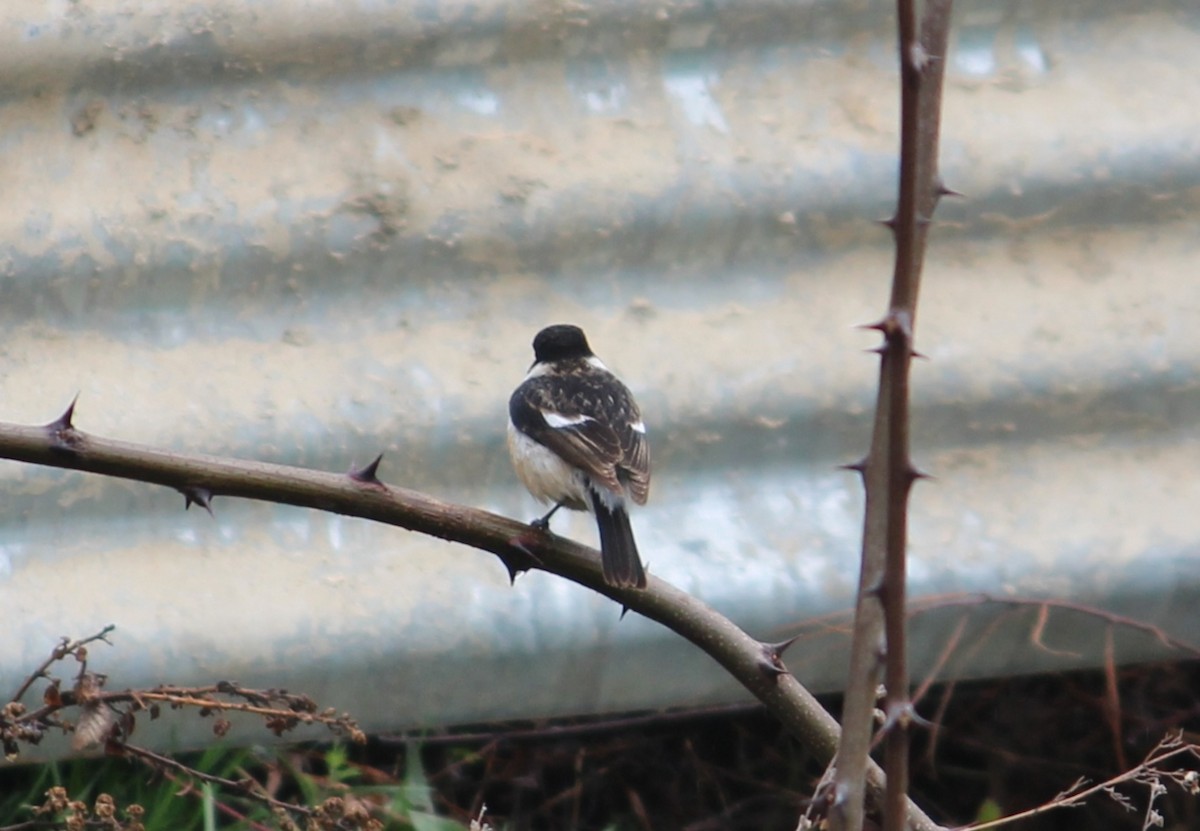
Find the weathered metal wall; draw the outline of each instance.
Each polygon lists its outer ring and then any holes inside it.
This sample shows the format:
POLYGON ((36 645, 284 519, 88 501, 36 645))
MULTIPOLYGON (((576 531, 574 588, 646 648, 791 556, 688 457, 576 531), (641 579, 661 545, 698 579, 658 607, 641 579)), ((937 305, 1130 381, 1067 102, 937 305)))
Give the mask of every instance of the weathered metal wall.
MULTIPOLYGON (((0 7, 0 419, 46 422, 80 391, 79 427, 103 435, 170 447, 343 470, 385 450, 384 479, 521 517, 536 513, 510 471, 503 445, 506 397, 529 363, 531 335, 547 322, 577 321, 639 396, 651 431, 655 476, 651 504, 633 520, 651 570, 710 601, 759 636, 848 605, 855 579, 861 503, 857 481, 834 467, 864 453, 876 370, 870 335, 852 329, 882 312, 890 270, 890 238, 876 223, 894 201, 897 114, 891 5, 883 2, 392 2, 13 0, 0 7)), ((947 86, 943 172, 969 199, 944 205, 933 237, 919 325, 915 436, 918 461, 938 477, 915 492, 911 574, 917 595, 974 590, 1096 603, 1190 636, 1200 625, 1200 430, 1200 297, 1195 286, 1200 206, 1200 12, 1192 1, 1023 3, 962 2, 947 86)), ((580 589, 538 573, 509 584, 493 557, 344 517, 217 499, 215 521, 160 488, 2 463, 0 514, 0 684, 11 689, 59 637, 116 623, 115 648, 92 651, 117 686, 230 679, 302 689, 377 728, 733 701, 743 694, 690 645, 580 589)), ((1102 636, 1095 622, 1062 618, 1047 633, 1060 655, 1032 648, 1028 619, 1001 629, 954 672, 999 673, 1098 661, 1102 636)), ((840 635, 788 658, 802 680, 821 690, 841 685, 840 635)), ((914 623, 917 672, 933 664, 953 616, 914 623)), ((1152 639, 1129 639, 1122 658, 1161 655, 1152 639)), ((577 516, 557 529, 591 541, 590 519, 577 516)), ((206 727, 185 723, 175 739, 192 742, 206 727)))

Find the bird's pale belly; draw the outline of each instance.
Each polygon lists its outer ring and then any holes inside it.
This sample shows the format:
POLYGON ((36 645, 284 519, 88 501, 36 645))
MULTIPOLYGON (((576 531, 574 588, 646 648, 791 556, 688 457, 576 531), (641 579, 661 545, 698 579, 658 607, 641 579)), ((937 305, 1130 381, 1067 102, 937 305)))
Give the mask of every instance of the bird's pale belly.
POLYGON ((583 474, 565 462, 553 452, 520 432, 510 422, 507 432, 508 447, 516 471, 523 484, 537 500, 548 503, 563 502, 564 506, 576 510, 587 510, 586 493, 583 474))

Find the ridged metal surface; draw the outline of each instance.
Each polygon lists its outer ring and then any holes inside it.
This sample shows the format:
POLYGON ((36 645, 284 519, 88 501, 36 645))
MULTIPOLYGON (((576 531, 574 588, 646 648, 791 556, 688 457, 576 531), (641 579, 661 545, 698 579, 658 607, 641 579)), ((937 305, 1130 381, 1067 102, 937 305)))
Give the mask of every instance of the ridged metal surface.
MULTIPOLYGON (((851 328, 881 314, 890 273, 891 241, 878 224, 894 200, 897 107, 890 3, 372 2, 14 2, 0 8, 0 171, 5 209, 0 217, 0 419, 46 422, 80 391, 79 427, 101 435, 169 447, 342 470, 384 451, 383 479, 524 518, 536 514, 510 470, 503 446, 506 397, 529 363, 531 335, 548 322, 577 322, 638 395, 649 425, 655 476, 650 504, 633 519, 650 570, 701 596, 760 637, 781 637, 792 623, 851 603, 861 520, 859 483, 834 468, 865 452, 876 368, 870 335, 851 328)), ((1200 113, 1191 94, 1200 64, 1200 13, 1192 2, 1012 4, 977 0, 960 6, 946 96, 943 177, 970 198, 943 205, 933 236, 918 329, 914 450, 936 482, 920 484, 913 501, 911 578, 915 596, 977 590, 1098 604, 1189 636, 1200 628, 1200 485, 1193 474, 1200 448, 1200 300, 1193 275, 1200 256, 1200 113)), ((378 729, 739 700, 744 694, 691 645, 587 592, 539 573, 509 584, 494 558, 390 528, 310 512, 217 499, 215 520, 152 486, 0 464, 0 600, 9 624, 0 648, 0 684, 12 689, 58 638, 116 623, 115 648, 92 651, 116 686, 234 680, 303 690, 378 729)), ((950 669, 980 675, 1099 662, 1104 636, 1097 622, 1055 614, 1041 651, 1031 643, 1032 622, 987 606, 974 619, 989 639, 950 669)), ((820 690, 842 684, 842 636, 833 633, 788 656, 800 679, 820 690)), ((916 673, 934 664, 957 612, 914 622, 916 673)), ((1162 655, 1152 638, 1118 640, 1122 660, 1162 655)), ((556 530, 594 541, 589 518, 556 518, 556 530)), ((206 727, 184 722, 169 741, 196 742, 206 727)))

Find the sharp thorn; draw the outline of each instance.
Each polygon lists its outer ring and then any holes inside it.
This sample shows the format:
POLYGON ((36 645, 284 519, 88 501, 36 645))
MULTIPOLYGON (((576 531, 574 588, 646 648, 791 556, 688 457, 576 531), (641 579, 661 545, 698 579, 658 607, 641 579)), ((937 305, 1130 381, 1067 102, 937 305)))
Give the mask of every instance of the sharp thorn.
POLYGON ((946 186, 939 176, 935 185, 935 192, 938 197, 964 197, 964 194, 946 186))
POLYGON ((191 505, 195 504, 205 509, 215 519, 215 515, 211 507, 211 501, 213 497, 213 493, 210 489, 191 486, 187 486, 179 489, 181 493, 185 496, 185 511, 190 509, 191 505))
POLYGON ((881 732, 887 733, 899 728, 906 731, 914 720, 915 714, 911 701, 904 701, 898 705, 890 704, 884 710, 884 717, 881 732))
POLYGON ((887 228, 895 234, 897 227, 897 218, 893 215, 892 217, 876 220, 877 223, 887 228))
POLYGON ((932 727, 933 723, 918 714, 911 699, 896 703, 891 703, 886 706, 883 713, 881 732, 890 732, 898 727, 907 730, 914 724, 927 729, 932 727))
POLYGON ((919 469, 910 463, 907 471, 908 475, 912 481, 934 479, 935 477, 928 473, 919 469))
POLYGON ((852 471, 860 474, 864 474, 867 464, 867 458, 865 457, 857 461, 837 466, 837 469, 852 471))
POLYGON ((74 429, 73 418, 80 393, 78 391, 70 403, 62 414, 51 424, 61 430, 69 430, 74 429))
POLYGON ((881 319, 872 323, 858 324, 855 328, 866 330, 885 331, 886 329, 886 319, 881 319))
POLYGON ((767 645, 762 645, 763 649, 762 653, 755 662, 760 672, 771 680, 777 681, 780 677, 788 674, 788 671, 779 659, 769 654, 767 645))
POLYGON ((516 567, 507 560, 503 560, 503 562, 510 578, 510 587, 515 587, 515 581, 519 575, 529 569, 516 567))
POLYGON ((626 615, 630 610, 629 606, 623 604, 619 618, 619 620, 623 620, 626 615))
POLYGON ((914 707, 910 706, 909 717, 913 723, 923 728, 928 729, 934 727, 933 722, 924 718, 917 713, 914 707))
POLYGON ((63 413, 55 420, 45 425, 45 429, 49 435, 53 449, 61 451, 72 451, 76 449, 81 437, 73 424, 73 417, 79 396, 77 392, 63 413))
POLYGON ((760 643, 761 647, 777 660, 781 660, 785 652, 789 648, 802 636, 799 633, 780 642, 772 643, 760 643))
POLYGON ((504 553, 497 554, 508 572, 510 579, 510 585, 515 585, 516 578, 522 573, 542 564, 542 560, 526 545, 524 537, 518 536, 508 540, 510 550, 504 553))
POLYGON ((383 485, 377 475, 379 466, 383 457, 383 453, 379 453, 373 461, 360 468, 352 468, 347 475, 353 480, 364 484, 377 485, 383 485))

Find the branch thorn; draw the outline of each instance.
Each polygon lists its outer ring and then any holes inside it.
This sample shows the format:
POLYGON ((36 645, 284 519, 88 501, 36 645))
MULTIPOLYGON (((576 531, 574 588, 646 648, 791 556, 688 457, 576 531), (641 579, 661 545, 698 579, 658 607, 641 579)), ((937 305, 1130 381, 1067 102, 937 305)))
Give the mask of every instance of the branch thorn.
POLYGON ((346 474, 353 480, 364 484, 381 486, 383 484, 378 478, 377 474, 379 466, 383 457, 383 452, 377 455, 373 461, 362 467, 358 468, 353 468, 346 474))
POLYGON ((773 643, 760 643, 760 647, 776 660, 780 662, 785 652, 802 636, 799 632, 791 637, 781 641, 773 643))
POLYGON ((195 504, 206 510, 215 519, 215 515, 211 507, 211 501, 213 497, 213 493, 210 489, 194 486, 188 486, 178 489, 185 497, 185 511, 190 509, 191 505, 195 504))
POLYGON ((501 560, 509 574, 510 580, 510 585, 515 585, 516 578, 522 573, 536 566, 542 565, 542 561, 525 543, 528 538, 523 536, 518 536, 507 540, 510 548, 507 552, 496 554, 501 560))
POLYGON ((55 422, 50 425, 66 430, 73 429, 73 419, 74 413, 80 393, 78 391, 68 406, 55 422))
POLYGON ((935 183, 935 193, 938 198, 945 197, 954 197, 965 198, 964 194, 953 189, 945 185, 940 176, 938 176, 935 183))
POLYGON ((860 475, 864 473, 866 469, 868 459, 865 457, 857 461, 840 465, 839 464, 838 469, 851 471, 859 473, 860 475))
POLYGON ((935 478, 934 476, 918 468, 910 462, 908 466, 907 473, 911 481, 923 480, 930 480, 935 478))
POLYGON ((55 449, 62 450, 73 450, 79 442, 80 436, 73 424, 74 413, 79 396, 78 391, 63 413, 55 420, 45 425, 46 430, 54 444, 55 449))
POLYGON ((756 662, 758 669, 767 677, 773 681, 777 681, 782 676, 789 674, 789 672, 782 662, 779 656, 773 653, 771 645, 765 644, 760 644, 761 653, 756 662))

